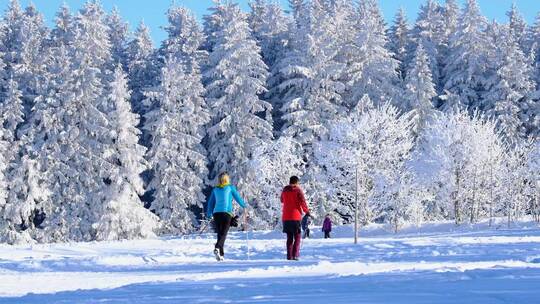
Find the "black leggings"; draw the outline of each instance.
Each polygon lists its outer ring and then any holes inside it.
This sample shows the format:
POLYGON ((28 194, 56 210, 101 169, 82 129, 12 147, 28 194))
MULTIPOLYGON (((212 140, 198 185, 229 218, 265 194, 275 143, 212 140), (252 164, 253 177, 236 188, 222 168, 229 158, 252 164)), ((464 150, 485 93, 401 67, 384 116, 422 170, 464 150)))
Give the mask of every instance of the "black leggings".
POLYGON ((214 247, 219 250, 221 256, 224 256, 224 251, 223 247, 230 227, 232 217, 230 214, 223 212, 213 214, 215 226, 215 230, 217 234, 217 241, 214 247))

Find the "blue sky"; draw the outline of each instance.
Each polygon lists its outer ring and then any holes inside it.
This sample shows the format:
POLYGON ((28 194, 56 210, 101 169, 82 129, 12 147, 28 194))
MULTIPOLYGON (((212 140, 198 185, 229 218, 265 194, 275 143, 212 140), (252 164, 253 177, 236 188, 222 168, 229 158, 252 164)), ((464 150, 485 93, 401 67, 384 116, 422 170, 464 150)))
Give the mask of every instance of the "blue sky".
MULTIPOLYGON (((142 20, 149 26, 152 32, 153 40, 156 45, 165 38, 165 33, 161 28, 166 22, 165 13, 167 9, 173 2, 172 0, 100 0, 108 11, 114 6, 118 7, 123 17, 129 22, 132 29, 142 20)), ((532 22, 535 16, 540 10, 540 0, 478 0, 482 10, 482 13, 490 19, 495 19, 499 21, 506 21, 505 13, 514 1, 517 5, 528 22, 532 22)), ((400 6, 406 10, 409 17, 409 21, 413 21, 416 16, 419 6, 426 0, 379 0, 382 10, 387 21, 391 22, 395 13, 400 6)), ((35 4, 40 12, 44 14, 50 25, 52 23, 55 13, 62 3, 67 3, 73 10, 81 7, 86 0, 20 0, 22 5, 26 5, 31 2, 35 4)), ((192 9, 199 18, 206 13, 206 9, 212 5, 212 0, 176 0, 175 3, 192 9)), ((0 0, 0 10, 4 12, 10 0, 0 0)), ((238 0, 244 9, 248 9, 248 0, 238 0)), ((285 7, 288 0, 279 0, 285 7)), ((466 0, 460 0, 461 3, 466 0)))

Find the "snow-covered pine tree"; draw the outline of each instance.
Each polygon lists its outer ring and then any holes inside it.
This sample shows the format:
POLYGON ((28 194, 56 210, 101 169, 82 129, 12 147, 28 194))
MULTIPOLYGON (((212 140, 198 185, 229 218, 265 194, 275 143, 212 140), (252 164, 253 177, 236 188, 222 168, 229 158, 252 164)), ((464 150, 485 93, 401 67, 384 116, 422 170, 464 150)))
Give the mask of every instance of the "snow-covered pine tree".
POLYGON ((127 81, 125 74, 119 64, 114 73, 113 80, 109 89, 109 98, 115 108, 109 114, 109 129, 112 134, 112 150, 109 156, 109 161, 113 167, 109 174, 109 189, 98 220, 94 225, 97 240, 113 240, 147 238, 155 235, 154 231, 157 227, 158 218, 147 209, 139 197, 144 194, 144 187, 141 173, 148 167, 144 158, 146 148, 138 144, 140 132, 136 127, 139 122, 139 116, 131 111, 127 81))
POLYGON ((393 24, 390 28, 388 34, 388 49, 394 54, 394 58, 400 62, 400 66, 399 73, 401 78, 405 78, 408 65, 408 58, 411 46, 411 37, 410 30, 407 19, 405 11, 403 8, 400 8, 394 17, 393 24))
POLYGON ((195 73, 186 71, 185 65, 173 58, 169 58, 162 69, 160 79, 160 84, 153 89, 146 92, 148 99, 153 105, 152 110, 146 114, 145 129, 151 134, 151 147, 146 156, 153 174, 147 189, 152 192, 154 198, 150 209, 159 216, 162 222, 161 233, 186 233, 193 229, 196 222, 195 212, 202 209, 202 203, 204 199, 202 192, 205 186, 207 170, 207 163, 206 152, 201 143, 203 136, 203 126, 207 123, 209 116, 202 97, 204 93, 200 76, 195 73))
POLYGON ((350 76, 352 81, 350 103, 353 107, 363 95, 367 94, 375 104, 381 104, 385 102, 391 101, 400 107, 400 80, 398 75, 399 63, 393 56, 393 55, 386 47, 388 43, 384 21, 377 3, 375 0, 361 0, 359 4, 357 20, 358 20, 356 36, 354 47, 357 55, 347 72, 350 76))
MULTIPOLYGON (((481 14, 476 0, 468 0, 460 15, 458 28, 454 35, 450 38, 449 53, 445 61, 445 68, 443 73, 444 79, 444 89, 450 93, 455 94, 459 97, 464 106, 473 111, 482 107, 481 95, 484 89, 488 57, 488 44, 485 31, 487 24, 485 19, 481 14)), ((440 107, 447 108, 443 102, 440 107)))
POLYGON ((85 61, 97 68, 97 75, 108 85, 108 80, 106 76, 110 71, 110 67, 106 64, 112 61, 111 44, 109 40, 109 28, 106 23, 106 15, 99 1, 100 0, 89 0, 79 12, 75 19, 74 31, 77 36, 77 45, 73 44, 71 50, 76 54, 74 63, 78 65, 78 60, 85 61))
POLYGON ((513 39, 524 53, 526 51, 527 37, 526 33, 527 29, 527 24, 516 6, 515 2, 513 2, 510 9, 506 14, 508 18, 509 23, 508 24, 511 35, 513 39))
POLYGON ((332 16, 326 12, 319 1, 312 1, 309 7, 309 23, 299 27, 294 34, 294 46, 289 58, 290 65, 284 66, 282 73, 288 78, 280 85, 284 95, 284 103, 281 110, 283 112, 282 119, 285 123, 282 129, 282 134, 294 138, 304 146, 309 145, 314 141, 322 138, 326 131, 326 123, 335 119, 340 111, 340 106, 344 103, 341 95, 345 89, 345 84, 340 80, 345 67, 343 63, 337 62, 336 57, 339 53, 339 41, 334 33, 335 26, 332 16), (293 59, 298 59, 294 64, 293 59))
POLYGON ((168 9, 167 15, 169 24, 165 29, 168 35, 167 39, 163 41, 162 45, 160 49, 161 60, 165 60, 169 58, 173 58, 185 67, 186 72, 199 73, 201 64, 207 57, 207 52, 200 49, 205 40, 204 35, 194 15, 186 8, 174 6, 168 9))
POLYGON ((296 1, 288 1, 292 10, 291 14, 293 18, 287 27, 287 39, 286 43, 280 51, 280 55, 276 59, 274 65, 269 67, 269 73, 267 81, 267 92, 264 96, 272 105, 272 111, 275 133, 280 133, 285 122, 282 118, 282 107, 286 101, 296 98, 301 94, 295 80, 303 78, 301 69, 295 68, 300 66, 301 59, 303 55, 301 51, 302 43, 306 30, 307 23, 304 17, 307 13, 296 10, 306 10, 306 4, 301 0, 296 1))
POLYGON ((433 100, 437 94, 432 80, 430 68, 429 60, 422 44, 420 44, 416 49, 416 53, 414 59, 409 68, 409 71, 405 79, 405 88, 404 97, 408 103, 408 108, 414 112, 415 120, 415 132, 417 135, 431 118, 434 111, 433 100))
POLYGON ((6 65, 6 70, 18 84, 22 94, 23 105, 28 108, 32 107, 34 98, 39 94, 41 78, 45 64, 43 55, 45 51, 45 40, 48 35, 48 30, 43 20, 42 15, 38 13, 33 3, 24 10, 20 7, 18 0, 11 0, 4 16, 2 30, 4 35, 0 35, 3 39, 0 43, 0 50, 4 55, 4 62, 6 65))
POLYGON ((51 31, 50 38, 50 47, 59 47, 60 45, 67 46, 73 41, 73 36, 74 32, 72 29, 74 23, 74 19, 72 14, 68 6, 64 3, 56 14, 55 19, 55 28, 51 31))
POLYGON ((253 201, 253 206, 257 211, 250 218, 255 229, 275 229, 280 223, 282 204, 280 200, 281 187, 286 185, 290 176, 302 176, 303 159, 298 157, 302 152, 302 146, 290 137, 283 136, 275 140, 263 143, 254 150, 252 158, 249 164, 249 173, 248 178, 252 180, 256 183, 256 194, 253 201))
POLYGON ((17 152, 16 146, 19 139, 17 135, 17 130, 19 126, 23 121, 24 112, 23 111, 23 94, 18 83, 14 79, 11 73, 8 77, 6 86, 4 90, 0 105, 0 124, 4 129, 4 140, 6 140, 11 147, 10 152, 11 155, 8 157, 8 161, 12 161, 14 156, 17 152))
MULTIPOLYGON (((449 44, 450 38, 456 31, 458 27, 459 10, 459 6, 455 0, 446 0, 443 11, 444 25, 445 29, 444 34, 444 42, 445 50, 447 53, 449 44)), ((444 63, 444 61, 440 63, 444 63)))
MULTIPOLYGON (((357 11, 355 5, 355 1, 351 0, 334 0, 330 1, 323 1, 328 8, 327 10, 333 19, 334 27, 334 34, 338 42, 338 53, 336 57, 336 61, 345 66, 345 71, 348 71, 347 67, 351 65, 357 57, 356 50, 354 46, 356 39, 357 11)), ((350 83, 351 75, 342 72, 341 81, 346 84, 350 83)), ((345 93, 344 100, 348 99, 345 93)))
POLYGON ((267 82, 268 91, 264 94, 263 98, 272 104, 272 113, 274 124, 274 130, 277 131, 281 129, 281 114, 280 109, 282 105, 282 99, 277 88, 281 83, 284 80, 281 73, 281 63, 290 50, 290 29, 294 26, 290 17, 285 14, 281 6, 277 3, 271 2, 264 0, 251 1, 250 4, 252 10, 249 16, 249 22, 253 35, 261 49, 262 59, 268 67, 269 71, 267 82))
POLYGON ((250 2, 251 12, 249 16, 249 23, 254 37, 261 48, 262 58, 271 71, 279 58, 284 55, 283 51, 287 48, 289 26, 291 22, 290 18, 286 16, 282 8, 278 3, 268 2, 265 0, 255 0, 250 2))
POLYGON ((525 132, 529 137, 536 138, 540 138, 540 101, 539 92, 538 90, 534 92, 532 97, 527 104, 527 108, 525 112, 523 121, 525 121, 525 132))
POLYGON ((9 149, 2 151, 6 169, 4 172, 7 184, 7 199, 1 211, 1 217, 5 222, 0 233, 0 239, 10 244, 32 242, 30 231, 33 227, 33 219, 36 203, 40 197, 46 195, 46 191, 38 191, 42 189, 37 189, 32 168, 31 160, 25 155, 25 146, 26 141, 17 134, 21 124, 23 123, 23 96, 16 81, 10 76, 0 107, 0 126, 2 126, 3 137, 0 141, 4 144, 8 144, 9 149))
POLYGON ((254 37, 260 43, 260 37, 259 33, 263 27, 263 23, 265 23, 264 16, 266 14, 267 8, 270 3, 266 0, 250 0, 248 3, 250 10, 247 20, 254 37))
POLYGON ((31 241, 31 237, 27 229, 31 228, 32 213, 36 204, 32 198, 20 197, 16 195, 21 189, 28 187, 20 174, 27 167, 18 152, 21 147, 21 142, 16 134, 17 129, 23 121, 23 108, 22 93, 19 89, 17 82, 11 77, 7 82, 0 106, 0 126, 2 130, 2 138, 0 138, 0 143, 2 146, 3 172, 5 197, 2 205, 0 208, 0 219, 3 223, 0 226, 0 241, 12 244, 31 241))
POLYGON ((117 7, 114 7, 109 15, 106 16, 105 21, 108 28, 108 34, 109 40, 111 47, 111 61, 110 66, 111 72, 120 63, 125 70, 128 66, 127 61, 127 57, 126 50, 129 36, 130 36, 128 23, 122 20, 122 18, 117 7))
POLYGON ((42 24, 41 18, 32 6, 22 13, 17 2, 12 1, 6 17, 6 26, 4 34, 0 36, 19 39, 4 45, 2 57, 11 60, 6 67, 2 64, 2 68, 0 84, 1 99, 0 110, 0 124, 2 131, 1 145, 3 145, 2 156, 4 162, 2 170, 5 198, 4 203, 0 210, 0 218, 5 222, 1 225, 0 238, 3 242, 12 243, 23 243, 32 241, 31 231, 34 227, 35 206, 40 197, 46 196, 47 190, 37 189, 32 168, 32 161, 25 155, 26 151, 25 147, 26 139, 18 133, 24 121, 24 109, 25 97, 29 103, 38 89, 38 80, 41 74, 39 63, 43 62, 40 57, 37 61, 38 52, 44 51, 41 45, 29 45, 30 44, 43 42, 44 37, 17 37, 21 34, 42 24), (20 79, 27 87, 24 93, 16 79, 20 79), (16 54, 10 53, 17 50, 24 52, 23 54, 16 54), (22 17, 26 20, 15 20, 22 17), (32 62, 37 65, 31 67, 32 62), (6 74, 3 68, 7 68, 6 74))
MULTIPOLYGON (((289 0, 289 5, 291 9, 290 14, 293 18, 288 26, 288 39, 286 47, 281 50, 281 55, 270 73, 268 82, 269 86, 269 94, 272 95, 274 104, 283 104, 282 99, 294 98, 293 95, 298 97, 299 93, 295 86, 289 85, 282 87, 280 85, 289 79, 297 77, 302 77, 300 71, 289 69, 289 67, 298 66, 302 56, 300 49, 302 45, 301 41, 305 41, 305 36, 308 32, 308 21, 305 17, 308 11, 306 3, 302 0, 289 0)), ((282 111, 280 105, 275 111, 282 111)), ((279 126, 281 124, 278 119, 279 126)))
MULTIPOLYGON (((527 49, 529 58, 532 62, 533 74, 533 80, 535 83, 536 92, 540 92, 540 12, 536 17, 533 25, 529 28, 527 49)), ((534 97, 528 111, 533 115, 528 115, 527 132, 530 136, 536 137, 540 136, 540 99, 537 93, 534 97)))
MULTIPOLYGON (((0 243, 7 243, 11 239, 17 239, 10 236, 13 232, 13 227, 10 227, 8 221, 5 216, 6 214, 6 207, 8 196, 8 184, 6 175, 8 166, 5 156, 6 153, 9 148, 7 142, 0 138, 0 243)), ((0 129, 0 135, 2 139, 4 136, 3 129, 0 129)))
POLYGON ((169 24, 166 29, 169 35, 160 51, 165 64, 161 71, 158 85, 146 93, 152 109, 146 116, 145 128, 151 136, 151 148, 148 152, 147 157, 153 172, 148 189, 153 192, 154 200, 150 208, 162 219, 162 233, 186 233, 193 229, 196 222, 196 212, 201 211, 204 198, 202 192, 206 184, 207 170, 207 152, 201 143, 205 133, 204 127, 209 120, 209 113, 203 97, 205 92, 202 83, 200 68, 201 60, 207 55, 200 50, 204 37, 194 16, 185 8, 171 7, 168 12, 169 24))
POLYGON ((146 108, 143 102, 145 89, 153 86, 156 79, 157 69, 155 68, 154 51, 149 29, 143 22, 140 22, 133 35, 133 39, 129 42, 126 50, 128 78, 129 88, 131 92, 131 99, 132 109, 137 113, 142 115, 146 112, 146 108))
POLYGON ((303 19, 306 18, 307 9, 309 2, 310 1, 304 0, 288 0, 288 2, 290 9, 289 13, 292 15, 293 19, 296 24, 297 27, 301 27, 303 23, 303 19))
POLYGON ((172 5, 167 12, 168 25, 164 28, 167 33, 167 38, 163 41, 161 46, 157 53, 158 66, 163 66, 166 60, 173 59, 179 64, 183 65, 184 73, 190 74, 197 82, 201 82, 201 66, 206 63, 208 53, 201 48, 206 41, 203 31, 200 27, 198 22, 194 15, 187 9, 183 7, 179 7, 172 5))
POLYGON ((258 44, 261 48, 261 52, 264 60, 264 52, 262 49, 263 39, 263 27, 265 27, 264 23, 268 22, 267 21, 265 16, 267 12, 269 4, 267 0, 250 0, 248 3, 250 10, 248 17, 248 23, 252 32, 253 36, 256 40, 258 44))
POLYGON ((527 45, 526 52, 532 60, 535 71, 534 75, 537 88, 540 86, 540 42, 540 11, 536 16, 534 21, 532 25, 528 28, 527 37, 527 45))
MULTIPOLYGON (((433 81, 435 85, 436 90, 439 91, 441 87, 440 81, 441 73, 441 63, 444 59, 443 55, 445 43, 445 18, 443 9, 435 0, 427 0, 425 4, 421 6, 419 14, 412 32, 412 38, 414 41, 416 47, 421 44, 422 44, 428 58, 433 81)), ((410 56, 414 56, 412 52, 410 56)))
POLYGON ((272 139, 271 104, 260 99, 259 95, 266 91, 265 84, 267 73, 267 68, 260 55, 260 49, 252 37, 245 15, 236 4, 226 3, 220 13, 222 20, 222 28, 215 35, 213 51, 209 55, 208 68, 204 74, 207 93, 207 101, 211 111, 211 121, 208 130, 207 147, 211 164, 210 179, 213 180, 220 172, 225 171, 229 172, 241 192, 248 200, 253 198, 255 185, 251 185, 247 178, 247 162, 250 158, 255 147, 272 139))
POLYGON ((438 81, 438 91, 439 97, 434 101, 434 105, 437 109, 444 110, 453 108, 455 105, 447 102, 450 101, 455 101, 455 94, 451 93, 444 89, 444 75, 446 68, 446 59, 450 53, 450 41, 457 31, 460 10, 459 6, 455 0, 446 0, 443 10, 443 14, 444 22, 443 20, 444 32, 443 43, 440 47, 439 52, 439 69, 440 73, 438 81))
POLYGON ((43 18, 32 4, 23 11, 19 5, 18 1, 11 1, 4 17, 4 24, 1 28, 4 33, 0 35, 3 39, 0 44, 0 50, 4 55, 6 70, 9 79, 7 85, 4 89, 5 98, 1 106, 2 122, 6 142, 9 143, 9 150, 6 151, 8 196, 3 215, 7 222, 3 232, 5 241, 10 243, 31 242, 36 205, 42 197, 46 196, 47 189, 40 189, 37 181, 39 173, 33 160, 27 155, 30 148, 26 139, 21 133, 22 129, 26 128, 25 121, 28 112, 34 105, 34 100, 42 90, 42 86, 47 55, 46 42, 48 31, 44 23, 43 18))
POLYGON ((40 181, 39 172, 34 169, 38 167, 26 154, 16 160, 16 167, 12 162, 8 178, 9 192, 5 206, 4 204, 2 218, 5 222, 1 225, 0 232, 0 241, 10 244, 30 243, 34 242, 33 236, 35 232, 35 228, 34 220, 40 211, 38 209, 38 203, 48 196, 48 190, 43 188, 37 183, 40 181))
POLYGON ((112 141, 107 114, 111 108, 111 102, 107 100, 104 86, 107 64, 110 60, 110 46, 108 40, 107 27, 104 22, 105 13, 97 1, 87 2, 77 16, 72 30, 74 39, 62 59, 69 63, 69 71, 55 80, 60 87, 56 94, 49 94, 55 98, 47 102, 55 106, 56 113, 49 109, 49 116, 52 112, 56 120, 46 122, 52 125, 53 129, 48 131, 51 135, 44 136, 47 148, 51 150, 50 158, 54 159, 45 170, 51 173, 50 189, 54 192, 53 210, 47 215, 45 231, 42 238, 46 241, 73 240, 78 241, 87 241, 95 239, 95 231, 92 225, 99 219, 107 191, 108 172, 113 168, 106 158, 113 150, 110 144, 112 141))
POLYGON ((254 35, 256 38, 255 32, 258 32, 261 26, 264 21, 262 18, 265 12, 267 4, 269 4, 267 0, 251 0, 247 3, 251 10, 248 16, 248 24, 249 24, 254 35))
POLYGON ((214 5, 208 8, 209 14, 203 16, 203 25, 204 35, 206 39, 201 47, 204 51, 211 52, 216 42, 218 33, 222 30, 224 21, 224 16, 227 4, 231 3, 224 4, 225 0, 213 0, 214 5))
POLYGON ((11 229, 6 237, 8 243, 31 243, 35 241, 35 237, 37 232, 37 228, 41 228, 42 218, 44 215, 42 207, 42 202, 46 201, 50 195, 50 191, 46 188, 46 184, 42 183, 43 177, 37 162, 28 155, 18 155, 9 173, 9 193, 4 216, 6 217, 11 229))
MULTIPOLYGON (((63 37, 70 37, 68 41, 55 40, 51 47, 47 61, 46 75, 43 87, 47 89, 38 97, 28 119, 28 127, 21 130, 24 143, 27 148, 24 153, 30 156, 32 161, 27 160, 22 168, 28 172, 33 172, 31 182, 40 187, 33 187, 49 195, 40 198, 38 209, 42 223, 40 227, 32 232, 33 238, 39 242, 49 242, 69 239, 68 226, 65 219, 60 215, 54 216, 57 212, 62 213, 66 199, 64 191, 66 186, 66 174, 69 174, 69 164, 64 152, 70 145, 65 126, 70 121, 63 121, 67 116, 63 106, 69 101, 73 80, 71 58, 68 52, 68 47, 65 43, 71 44, 74 40, 70 40, 75 34, 72 30, 63 37)), ((22 196, 36 196, 21 192, 22 196)))
POLYGON ((533 106, 532 95, 535 87, 532 77, 532 66, 526 57, 515 39, 511 29, 507 26, 494 24, 490 27, 491 39, 490 45, 493 49, 491 53, 490 63, 494 72, 486 81, 486 91, 483 97, 484 101, 483 109, 496 119, 497 124, 505 139, 509 144, 513 144, 521 138, 525 138, 527 130, 526 125, 530 120, 534 120, 534 115, 528 108, 533 106))

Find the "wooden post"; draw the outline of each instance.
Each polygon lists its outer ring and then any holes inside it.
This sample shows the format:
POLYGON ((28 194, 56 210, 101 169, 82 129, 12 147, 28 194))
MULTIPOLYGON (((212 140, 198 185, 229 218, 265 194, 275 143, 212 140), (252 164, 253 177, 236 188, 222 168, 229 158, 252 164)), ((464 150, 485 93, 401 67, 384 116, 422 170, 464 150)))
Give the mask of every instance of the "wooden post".
POLYGON ((247 257, 249 261, 250 259, 250 254, 249 237, 248 220, 247 212, 248 213, 247 209, 246 208, 244 211, 244 224, 246 240, 247 253, 247 257))
POLYGON ((489 218, 489 227, 492 227, 493 219, 493 206, 494 202, 493 191, 494 186, 495 188, 493 177, 493 165, 491 159, 490 161, 490 203, 489 218))
POLYGON ((355 213, 354 232, 354 244, 357 244, 358 242, 358 210, 359 206, 358 195, 358 164, 356 164, 355 169, 355 213))
POLYGON ((536 183, 537 184, 536 199, 536 204, 535 208, 536 220, 539 224, 540 222, 540 185, 540 179, 538 179, 536 183))

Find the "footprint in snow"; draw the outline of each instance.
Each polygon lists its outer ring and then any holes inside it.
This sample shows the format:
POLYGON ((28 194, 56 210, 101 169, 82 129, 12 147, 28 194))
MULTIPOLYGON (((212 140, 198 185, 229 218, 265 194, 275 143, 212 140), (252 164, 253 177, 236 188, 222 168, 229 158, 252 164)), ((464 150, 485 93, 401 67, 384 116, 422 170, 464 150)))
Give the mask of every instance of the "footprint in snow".
POLYGON ((151 257, 149 257, 143 256, 142 258, 145 263, 156 263, 159 262, 155 259, 151 257))
POLYGON ((536 256, 532 257, 528 257, 527 259, 527 262, 532 263, 539 264, 540 262, 540 257, 536 256))

